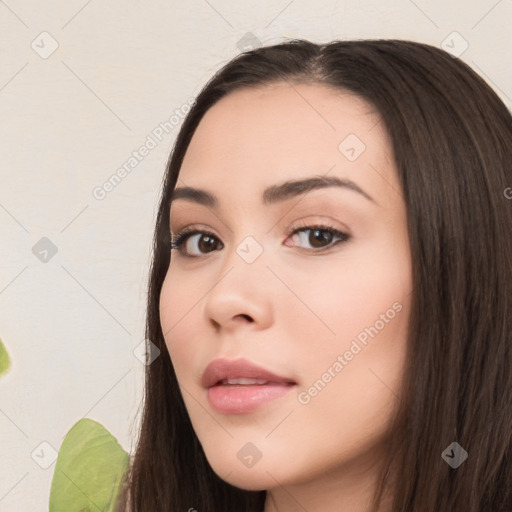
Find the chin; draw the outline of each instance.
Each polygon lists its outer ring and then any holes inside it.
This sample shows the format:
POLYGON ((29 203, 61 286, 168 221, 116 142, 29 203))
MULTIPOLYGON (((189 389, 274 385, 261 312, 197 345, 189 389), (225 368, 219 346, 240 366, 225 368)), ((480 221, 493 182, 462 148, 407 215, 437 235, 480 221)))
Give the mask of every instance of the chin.
POLYGON ((229 484, 240 489, 248 491, 259 491, 266 490, 275 486, 277 482, 269 476, 264 470, 255 470, 255 468, 249 469, 238 469, 234 470, 230 473, 217 473, 214 468, 212 468, 219 477, 220 478, 229 484))
POLYGON ((257 461, 254 465, 247 467, 241 462, 235 452, 235 458, 226 458, 225 454, 221 457, 216 457, 210 458, 207 454, 207 459, 212 469, 219 478, 233 486, 248 491, 257 491, 266 490, 276 486, 276 482, 280 477, 279 473, 283 468, 276 467, 273 461, 264 462, 264 457, 257 461))

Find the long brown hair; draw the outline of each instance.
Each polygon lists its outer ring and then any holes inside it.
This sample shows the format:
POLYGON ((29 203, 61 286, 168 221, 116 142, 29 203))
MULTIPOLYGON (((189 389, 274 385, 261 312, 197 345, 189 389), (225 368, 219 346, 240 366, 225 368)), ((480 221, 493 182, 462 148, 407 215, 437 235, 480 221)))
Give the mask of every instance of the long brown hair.
POLYGON ((204 87, 182 125, 167 166, 157 218, 147 306, 146 335, 162 353, 146 370, 145 394, 140 434, 119 510, 123 511, 129 494, 131 512, 174 512, 194 509, 200 512, 262 512, 266 493, 238 489, 220 479, 210 467, 187 414, 160 326, 159 297, 170 259, 169 204, 189 142, 205 112, 221 98, 240 87, 254 87, 280 81, 318 83, 358 94, 377 109, 389 134, 406 205, 412 262, 413 289, 408 338, 408 352, 403 379, 403 396, 390 432, 389 452, 374 499, 374 510, 378 510, 379 499, 398 470, 392 486, 393 512, 500 512, 512 509, 512 203, 505 191, 512 186, 512 116, 498 96, 468 65, 441 50, 425 44, 399 40, 336 41, 318 45, 301 39, 242 53, 225 65, 204 87), (455 441, 470 455, 464 463, 454 470, 440 455, 455 441))

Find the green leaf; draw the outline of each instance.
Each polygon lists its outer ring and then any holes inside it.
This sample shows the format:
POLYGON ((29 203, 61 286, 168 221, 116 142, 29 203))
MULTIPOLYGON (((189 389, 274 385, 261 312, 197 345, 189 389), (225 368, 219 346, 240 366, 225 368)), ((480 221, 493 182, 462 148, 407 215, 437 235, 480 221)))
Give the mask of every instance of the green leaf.
POLYGON ((10 369, 11 363, 9 355, 1 339, 0 340, 0 375, 6 374, 9 369, 10 369))
POLYGON ((85 418, 78 421, 67 434, 61 446, 58 456, 51 486, 49 505, 49 512, 114 512, 125 474, 129 464, 129 454, 125 452, 114 437, 100 424, 90 419, 85 418))

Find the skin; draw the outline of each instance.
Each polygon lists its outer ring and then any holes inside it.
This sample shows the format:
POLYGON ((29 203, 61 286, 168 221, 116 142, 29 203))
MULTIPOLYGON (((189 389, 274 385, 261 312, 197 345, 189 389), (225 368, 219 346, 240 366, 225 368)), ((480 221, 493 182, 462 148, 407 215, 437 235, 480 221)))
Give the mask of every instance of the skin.
POLYGON ((216 195, 220 206, 216 209, 179 198, 171 206, 171 230, 174 235, 187 226, 212 232, 218 245, 208 245, 202 235, 192 235, 182 248, 200 257, 187 258, 174 248, 161 293, 160 308, 163 332, 192 424, 214 472, 230 484, 248 490, 268 490, 264 512, 307 510, 317 512, 368 511, 378 466, 382 459, 388 425, 399 400, 404 365, 412 278, 405 205, 393 158, 390 141, 377 112, 360 97, 322 85, 280 83, 233 92, 211 108, 199 124, 184 159, 177 185, 203 188, 216 195), (205 367, 217 357, 244 358, 298 382, 296 389, 248 414, 221 414, 210 406, 200 380, 205 367), (317 175, 349 178, 374 199, 375 203, 347 188, 331 187, 312 191, 270 206, 262 204, 262 192, 268 186, 317 175), (350 349, 352 341, 390 311, 396 313, 375 333, 337 373, 332 364, 350 349), (293 229, 320 223, 351 235, 349 241, 335 244, 335 239, 315 238, 310 229, 291 236, 293 229), (356 134, 367 148, 352 162, 337 147, 350 134, 356 134), (262 247, 263 253, 252 263, 245 262, 235 249, 249 235, 262 247), (237 452, 249 441, 261 451, 261 459, 249 469, 238 459, 237 452), (330 370, 331 379, 314 397, 306 393, 311 386, 330 370), (300 392, 311 400, 302 404, 298 398, 300 392))

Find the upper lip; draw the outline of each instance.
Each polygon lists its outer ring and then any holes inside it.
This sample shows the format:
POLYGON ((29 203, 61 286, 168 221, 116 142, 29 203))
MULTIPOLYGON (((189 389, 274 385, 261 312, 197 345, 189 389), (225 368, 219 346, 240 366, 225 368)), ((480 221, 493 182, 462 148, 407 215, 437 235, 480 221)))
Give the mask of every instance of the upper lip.
POLYGON ((245 359, 230 360, 221 358, 213 361, 208 365, 203 373, 201 381, 202 385, 206 388, 216 385, 225 379, 246 378, 263 379, 273 383, 281 383, 296 384, 292 379, 277 375, 245 359))

